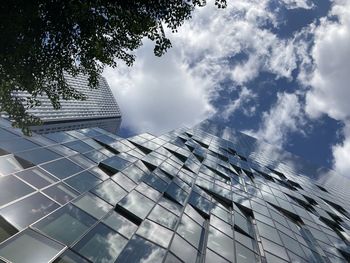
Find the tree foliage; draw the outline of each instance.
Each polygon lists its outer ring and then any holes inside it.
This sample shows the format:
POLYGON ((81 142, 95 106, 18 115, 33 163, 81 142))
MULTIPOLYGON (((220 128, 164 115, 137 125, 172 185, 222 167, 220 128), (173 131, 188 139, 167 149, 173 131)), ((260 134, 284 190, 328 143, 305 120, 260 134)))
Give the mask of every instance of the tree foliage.
MULTIPOLYGON (((167 27, 174 32, 185 20, 189 19, 195 8, 206 4, 204 0, 117 0, 113 1, 103 0, 10 0, 1 2, 0 19, 0 110, 8 113, 15 126, 21 128, 26 133, 30 132, 28 126, 40 123, 39 119, 28 114, 26 110, 41 104, 38 95, 47 95, 56 110, 60 107, 60 99, 84 99, 84 95, 69 87, 64 78, 65 72, 74 76, 81 73, 89 76, 89 85, 92 89, 97 87, 99 75, 105 66, 117 67, 116 61, 121 60, 131 67, 135 59, 132 52, 142 45, 143 38, 148 38, 155 43, 154 54, 161 57, 171 46, 169 39, 165 35, 163 27, 167 27), (15 96, 18 91, 28 91, 28 97, 21 97, 15 96)), ((215 4, 220 8, 225 8, 226 0, 215 0, 215 4)))

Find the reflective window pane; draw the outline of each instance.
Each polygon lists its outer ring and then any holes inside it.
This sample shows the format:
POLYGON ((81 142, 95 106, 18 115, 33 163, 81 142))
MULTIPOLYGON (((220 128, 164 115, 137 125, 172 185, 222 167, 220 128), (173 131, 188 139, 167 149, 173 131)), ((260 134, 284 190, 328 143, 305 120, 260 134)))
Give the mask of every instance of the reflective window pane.
POLYGON ((202 235, 203 228, 199 225, 193 220, 191 218, 184 214, 181 219, 180 223, 176 232, 188 241, 194 246, 198 249, 199 245, 202 235))
POLYGON ((42 165, 42 169, 43 168, 55 176, 60 179, 63 179, 70 176, 83 170, 81 167, 71 161, 67 159, 64 158, 59 160, 55 161, 42 165))
POLYGON ((66 183, 76 190, 81 193, 85 192, 89 190, 101 182, 101 180, 99 179, 91 173, 87 171, 84 171, 70 178, 65 180, 65 184, 66 183))
POLYGON ((9 176, 0 177, 0 207, 8 203, 35 191, 35 189, 31 187, 12 175, 7 175, 9 176))
POLYGON ((154 242, 164 247, 165 248, 167 248, 171 239, 173 232, 151 221, 145 219, 138 229, 136 233, 144 237, 149 240, 154 242))
POLYGON ((18 230, 9 223, 3 218, 0 215, 0 243, 12 236, 18 232, 18 230))
POLYGON ((72 251, 68 249, 53 262, 56 263, 89 263, 89 262, 77 254, 72 251))
POLYGON ((12 262, 17 263, 47 263, 57 255, 65 246, 59 244, 48 238, 32 230, 28 229, 8 240, 0 245, 0 256, 12 262))
POLYGON ((45 187, 58 181, 58 179, 57 179, 42 169, 38 167, 33 167, 33 168, 25 170, 21 172, 16 173, 16 176, 20 177, 23 180, 30 184, 39 189, 45 187))
POLYGON ((59 207, 59 205, 46 197, 39 193, 37 193, 31 196, 5 207, 0 210, 0 215, 4 217, 4 218, 18 229, 22 229, 26 227, 30 224, 42 217, 46 215, 59 207))
POLYGON ((96 221, 95 219, 83 211, 77 208, 69 204, 64 207, 60 209, 41 220, 33 226, 46 234, 51 237, 67 245, 70 245, 87 231, 87 229, 93 225, 96 221))
POLYGON ((130 263, 131 258, 133 262, 154 263, 162 262, 166 252, 166 250, 140 237, 135 235, 128 243, 118 258, 116 263, 130 263))
POLYGON ((236 262, 239 263, 250 263, 259 262, 258 259, 257 255, 252 251, 248 249, 240 244, 236 242, 235 244, 236 248, 236 262))
POLYGON ((72 202, 74 203, 74 204, 86 212, 98 219, 102 218, 105 215, 110 211, 113 207, 96 196, 90 193, 87 193, 80 198, 72 202))
POLYGON ((24 160, 18 157, 16 157, 11 154, 11 155, 0 156, 0 176, 7 175, 11 173, 17 172, 22 170, 33 166, 30 162, 24 160))
POLYGON ((162 225, 171 229, 174 229, 178 220, 178 217, 166 209, 159 205, 156 205, 148 217, 150 219, 162 225))
POLYGON ((183 190, 177 185, 175 183, 171 183, 168 187, 165 193, 166 196, 177 202, 182 205, 184 205, 186 199, 188 195, 188 193, 187 193, 183 190))
POLYGON ((77 140, 78 141, 72 141, 64 144, 65 146, 70 148, 74 150, 75 151, 82 153, 90 151, 94 149, 95 148, 93 148, 87 144, 81 141, 77 140))
POLYGON ((112 180, 107 180, 90 191, 106 201, 114 206, 127 194, 127 192, 112 180))
POLYGON ((81 240, 72 248, 79 253, 93 262, 113 263, 116 259, 127 243, 127 239, 118 234, 108 227, 101 223, 93 229, 81 240))
POLYGON ((213 263, 229 263, 229 261, 228 261, 222 257, 215 253, 209 249, 207 249, 206 252, 206 261, 204 262, 213 263))
POLYGON ((225 258, 230 261, 234 261, 233 244, 233 240, 225 235, 221 232, 210 226, 209 231, 208 238, 208 242, 207 246, 214 251, 225 258))
POLYGON ((172 252, 178 257, 182 260, 187 263, 196 263, 197 261, 197 257, 198 251, 191 245, 182 238, 179 236, 175 234, 175 235, 170 247, 170 251, 172 252))
POLYGON ((112 173, 116 173, 123 170, 125 168, 131 164, 131 163, 117 156, 114 156, 112 157, 101 162, 100 162, 99 166, 111 172, 112 173))
POLYGON ((45 148, 37 148, 37 149, 21 152, 16 153, 15 155, 28 161, 36 165, 46 162, 54 160, 63 157, 56 153, 45 148))
POLYGON ((105 218, 103 219, 103 223, 104 223, 116 231, 128 238, 129 238, 133 235, 137 228, 137 225, 136 225, 122 216, 113 210, 112 213, 105 218))
POLYGON ((0 148, 5 150, 10 153, 11 153, 28 150, 39 147, 40 146, 24 138, 19 138, 15 140, 12 140, 0 141, 0 148))
POLYGON ((63 205, 70 201, 79 195, 79 193, 67 185, 63 183, 58 183, 44 190, 43 192, 49 196, 62 205, 63 205))
POLYGON ((126 213, 126 216, 132 220, 132 221, 137 223, 140 224, 141 222, 147 215, 153 207, 154 206, 154 202, 149 199, 136 191, 132 191, 118 203, 116 207, 117 211, 119 211, 123 213, 126 213))

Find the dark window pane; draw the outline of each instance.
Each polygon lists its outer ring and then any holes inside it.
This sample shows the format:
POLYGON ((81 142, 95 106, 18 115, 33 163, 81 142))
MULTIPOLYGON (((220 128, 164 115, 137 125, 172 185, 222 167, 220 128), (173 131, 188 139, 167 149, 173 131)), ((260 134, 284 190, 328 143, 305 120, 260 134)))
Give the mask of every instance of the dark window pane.
POLYGON ((127 243, 127 239, 118 234, 108 227, 101 223, 93 229, 80 241, 72 248, 79 253, 93 262, 99 262, 103 263, 114 262, 127 243))
POLYGON ((128 220, 124 217, 114 211, 111 211, 113 212, 109 215, 104 219, 103 218, 103 223, 104 223, 116 231, 128 238, 132 238, 131 237, 136 230, 137 229, 137 225, 128 220))
POLYGON ((188 193, 187 193, 183 190, 177 185, 175 183, 171 183, 168 187, 165 193, 166 196, 179 203, 179 204, 183 205, 187 197, 188 193))
POLYGON ((59 160, 55 161, 42 165, 42 168, 49 172, 60 179, 63 179, 70 176, 83 170, 81 167, 71 161, 67 159, 64 158, 59 160))
POLYGON ((22 138, 19 138, 15 140, 0 141, 0 148, 5 150, 10 153, 12 153, 32 149, 40 146, 26 139, 22 138))
POLYGON ((63 157, 45 148, 38 148, 33 150, 15 153, 17 154, 15 155, 26 160, 36 165, 46 162, 54 160, 63 157))
POLYGON ((44 190, 43 192, 49 196, 62 205, 63 205, 70 201, 79 195, 80 194, 73 189, 63 183, 59 183, 57 184, 52 186, 44 190))
POLYGON ((152 187, 161 192, 164 192, 166 189, 168 185, 168 184, 157 176, 153 174, 145 174, 142 179, 143 181, 152 187))
POLYGON ((192 191, 188 202, 204 214, 208 217, 209 217, 210 212, 212 205, 212 203, 208 200, 200 195, 193 191, 192 191))
POLYGON ((58 181, 57 179, 42 169, 38 167, 33 167, 32 169, 28 169, 21 172, 16 173, 16 176, 20 177, 23 180, 27 182, 35 187, 39 188, 39 189, 47 186, 58 181))
POLYGON ((19 136, 12 133, 4 129, 1 129, 0 127, 0 140, 3 141, 3 140, 6 141, 11 139, 15 139, 20 137, 19 136))
POLYGON ((170 250, 172 252, 178 257, 182 260, 187 263, 196 263, 197 261, 197 257, 198 251, 192 246, 187 242, 179 236, 175 234, 174 238, 171 245, 170 250))
POLYGON ((75 138, 69 135, 65 132, 57 132, 53 133, 46 134, 42 135, 56 142, 61 143, 67 142, 70 141, 75 140, 75 138))
POLYGON ((147 215, 150 211, 154 205, 154 202, 149 199, 136 191, 132 191, 117 204, 116 209, 118 211, 119 211, 127 216, 126 217, 139 224, 147 215))
POLYGON ((156 205, 148 217, 150 219, 166 227, 173 229, 175 228, 178 218, 178 217, 170 212, 166 209, 161 206, 157 205, 156 205))
POLYGON ((35 189, 22 182, 22 181, 12 175, 7 175, 9 176, 0 177, 0 207, 8 203, 26 195, 35 191, 35 189))
POLYGON ((125 168, 131 164, 131 163, 117 156, 114 156, 112 157, 101 162, 100 162, 99 166, 111 172, 112 173, 116 173, 123 170, 125 168))
POLYGON ((234 260, 233 240, 214 228, 210 226, 209 231, 208 238, 208 242, 207 246, 214 251, 225 258, 230 261, 234 260))
POLYGON ((167 248, 171 239, 173 232, 151 221, 147 220, 144 220, 138 229, 136 233, 144 237, 149 240, 154 242, 166 248, 167 248))
POLYGON ((3 218, 0 215, 0 243, 12 236, 16 233, 19 231, 15 228, 3 218))
POLYGON ((67 250, 55 260, 54 263, 89 263, 89 262, 80 256, 70 250, 67 250))
POLYGON ((235 213, 234 220, 235 227, 239 230, 243 232, 248 235, 251 235, 251 232, 250 223, 247 218, 246 218, 239 213, 235 213))
POLYGON ((64 144, 65 146, 70 148, 78 152, 82 153, 87 152, 93 150, 93 148, 87 144, 81 141, 77 140, 78 141, 72 141, 64 144))
POLYGON ((93 217, 89 216, 88 214, 72 205, 69 204, 64 207, 60 209, 41 220, 33 226, 46 234, 51 237, 69 246, 86 232, 96 221, 93 217))
POLYGON ((161 263, 165 255, 166 251, 160 247, 140 237, 135 235, 128 243, 118 258, 116 263, 130 263, 132 258, 132 262, 147 262, 161 263))
POLYGON ((32 230, 28 229, 10 239, 0 245, 0 256, 12 262, 17 263, 47 263, 53 258, 62 250, 63 250, 64 246, 32 230))
POLYGON ((112 206, 105 202, 101 199, 94 195, 90 193, 88 193, 79 198, 72 203, 91 215, 98 219, 102 218, 105 215, 112 209, 112 206))
POLYGON ((65 180, 65 182, 76 190, 81 193, 85 192, 89 190, 101 182, 101 180, 96 177, 91 173, 87 171, 84 171, 70 178, 65 180))
POLYGON ((59 207, 59 205, 46 197, 39 193, 30 196, 17 202, 10 205, 0 210, 0 215, 4 217, 5 219, 19 229, 22 229, 26 227, 30 224, 42 217, 46 215, 59 207))
POLYGON ((107 180, 90 191, 106 201, 114 206, 127 194, 127 192, 112 180, 107 180))

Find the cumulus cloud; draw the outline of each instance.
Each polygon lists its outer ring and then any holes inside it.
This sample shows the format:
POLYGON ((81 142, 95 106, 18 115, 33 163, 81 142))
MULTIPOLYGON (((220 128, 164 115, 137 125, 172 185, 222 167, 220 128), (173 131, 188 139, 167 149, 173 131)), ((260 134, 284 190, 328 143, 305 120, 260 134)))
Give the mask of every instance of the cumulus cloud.
POLYGON ((313 28, 314 34, 314 45, 312 49, 311 57, 313 62, 313 70, 306 80, 306 84, 310 86, 310 90, 306 93, 306 112, 310 118, 317 118, 325 114, 334 119, 344 122, 345 126, 343 131, 344 141, 332 147, 333 153, 333 168, 338 171, 343 173, 350 174, 350 167, 349 163, 350 151, 350 131, 349 133, 350 105, 349 101, 350 95, 350 91, 349 87, 350 79, 350 54, 349 50, 350 36, 350 2, 344 0, 334 1, 334 4, 328 16, 322 19, 319 26, 313 28))
POLYGON ((312 87, 311 91, 307 94, 306 101, 306 111, 312 117, 318 117, 322 114, 327 114, 331 117, 338 120, 346 119, 350 114, 350 105, 349 101, 350 93, 348 86, 350 82, 350 54, 349 50, 350 36, 350 2, 344 3, 344 5, 338 4, 334 6, 330 15, 339 17, 339 21, 334 21, 327 18, 322 19, 320 26, 316 28, 315 35, 314 46, 312 50, 312 56, 314 60, 315 68, 309 83, 312 87))
POLYGON ((333 165, 336 171, 346 176, 350 177, 350 127, 350 123, 347 123, 345 127, 343 132, 345 137, 344 141, 340 143, 333 146, 332 148, 334 160, 333 165))
POLYGON ((209 101, 211 82, 204 78, 193 75, 190 69, 178 59, 178 55, 175 50, 171 50, 162 58, 155 57, 152 52, 152 44, 146 43, 138 52, 138 59, 133 67, 120 66, 119 70, 107 69, 104 73, 121 108, 124 125, 138 132, 146 131, 159 134, 175 127, 179 127, 185 125, 192 125, 208 117, 215 112, 209 101))
POLYGON ((302 110, 302 106, 297 95, 288 93, 277 93, 277 102, 273 105, 269 111, 263 113, 262 123, 257 131, 248 130, 243 132, 252 136, 267 142, 275 146, 281 147, 286 141, 287 137, 290 132, 302 132, 301 128, 305 122, 304 115, 302 110))
POLYGON ((282 2, 286 5, 288 9, 293 9, 297 8, 310 9, 314 7, 314 5, 312 1, 296 0, 282 0, 282 2))
MULTIPOLYGON (((137 132, 146 131, 152 132, 157 134, 183 125, 191 126, 203 119, 210 117, 215 112, 215 108, 212 104, 222 86, 220 84, 224 81, 231 81, 234 87, 243 86, 248 82, 254 80, 262 71, 276 74, 276 78, 292 79, 292 72, 297 66, 299 55, 295 47, 299 40, 296 36, 289 39, 281 39, 266 27, 278 27, 279 20, 274 11, 270 9, 272 0, 249 0, 245 1, 228 1, 228 7, 223 10, 219 10, 214 6, 213 1, 208 1, 208 5, 195 11, 192 19, 188 21, 179 29, 179 33, 175 34, 167 33, 171 39, 173 47, 167 54, 160 58, 154 57, 151 44, 147 41, 144 46, 136 52, 137 59, 135 65, 130 69, 122 65, 117 69, 107 69, 104 74, 111 86, 123 113, 123 125, 128 127, 137 132), (237 60, 235 57, 243 54, 244 59, 237 60)), ((311 8, 308 0, 285 0, 284 4, 289 8, 311 8)), ((236 109, 232 104, 233 109, 228 108, 224 113, 226 117, 236 109)), ((254 108, 243 109, 246 114, 254 113, 254 108)), ((240 107, 245 103, 232 101, 240 107)), ((255 96, 252 91, 251 97, 255 96)))
POLYGON ((233 100, 229 103, 221 114, 222 117, 227 120, 235 111, 242 108, 245 115, 252 115, 255 111, 256 108, 254 106, 252 107, 247 107, 249 108, 244 107, 245 104, 251 101, 257 97, 257 95, 247 88, 248 87, 243 86, 240 91, 237 99, 233 100))

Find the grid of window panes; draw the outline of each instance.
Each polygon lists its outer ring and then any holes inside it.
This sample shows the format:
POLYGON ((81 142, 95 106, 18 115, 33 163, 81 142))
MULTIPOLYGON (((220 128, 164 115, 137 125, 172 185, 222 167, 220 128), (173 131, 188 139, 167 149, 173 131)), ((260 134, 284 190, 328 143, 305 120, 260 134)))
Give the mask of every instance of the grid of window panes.
MULTIPOLYGON (((6 121, 0 120, 0 262, 53 262, 57 263, 70 262, 233 262, 241 263, 264 262, 348 262, 350 253, 349 238, 350 221, 348 193, 325 187, 301 174, 296 174, 284 164, 283 171, 263 164, 268 155, 251 159, 238 150, 238 142, 225 140, 199 129, 179 129, 158 137, 148 134, 141 134, 127 139, 118 137, 98 128, 93 128, 24 137, 19 130, 13 129, 6 121)), ((240 145, 248 144, 251 138, 240 134, 240 145)))
MULTIPOLYGON (((81 101, 77 100, 60 100, 61 105, 61 109, 54 109, 50 101, 46 95, 41 95, 39 98, 42 104, 28 110, 29 113, 41 119, 46 126, 33 127, 33 130, 40 133, 46 133, 46 130, 65 130, 76 129, 80 127, 99 127, 106 128, 110 131, 116 131, 120 124, 121 113, 118 105, 110 89, 106 80, 102 77, 99 80, 99 85, 97 89, 89 89, 87 76, 81 75, 73 77, 67 74, 65 76, 68 85, 87 96, 86 100, 81 101), (71 122, 64 123, 63 121, 71 121, 74 120, 80 120, 80 123, 71 122), (56 121, 60 124, 55 125, 56 121)), ((27 97, 28 93, 24 92, 20 92, 15 96, 22 97, 27 97)))

